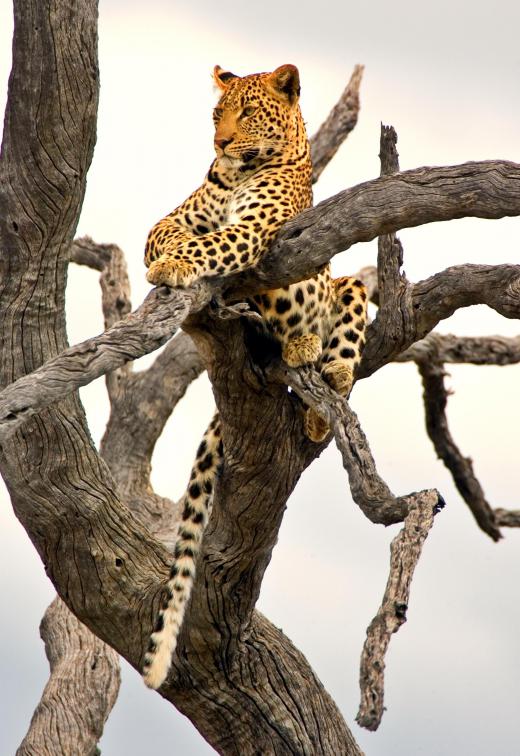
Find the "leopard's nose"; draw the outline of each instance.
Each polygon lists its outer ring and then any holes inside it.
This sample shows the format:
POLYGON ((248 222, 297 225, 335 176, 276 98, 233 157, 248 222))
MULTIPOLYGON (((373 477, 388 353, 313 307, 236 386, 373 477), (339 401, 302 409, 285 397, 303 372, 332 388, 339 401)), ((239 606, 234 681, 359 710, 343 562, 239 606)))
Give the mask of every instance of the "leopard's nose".
POLYGON ((219 147, 219 148, 223 150, 233 141, 232 138, 215 138, 215 145, 219 147))

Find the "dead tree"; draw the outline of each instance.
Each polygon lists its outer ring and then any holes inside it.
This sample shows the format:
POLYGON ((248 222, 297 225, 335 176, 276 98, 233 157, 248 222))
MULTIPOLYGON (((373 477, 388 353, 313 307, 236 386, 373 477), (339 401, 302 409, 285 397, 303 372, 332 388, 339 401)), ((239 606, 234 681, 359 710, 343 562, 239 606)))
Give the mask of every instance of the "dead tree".
MULTIPOLYGON (((406 618, 410 580, 424 540, 443 499, 434 488, 396 497, 378 474, 366 438, 353 411, 310 368, 294 370, 277 361, 261 365, 252 358, 245 337, 247 310, 224 305, 231 299, 239 302, 256 290, 281 286, 312 274, 338 252, 379 236, 378 268, 361 271, 378 308, 358 378, 366 378, 392 360, 415 360, 423 379, 427 430, 482 529, 496 541, 502 527, 519 525, 519 513, 494 510, 485 499, 469 461, 463 458, 448 431, 442 368, 447 361, 505 364, 520 360, 519 339, 459 339, 432 333, 437 323, 460 307, 483 302, 509 319, 520 317, 520 266, 457 266, 413 284, 401 272, 402 248, 394 233, 401 228, 467 216, 495 218, 520 214, 520 166, 502 160, 399 172, 393 129, 382 129, 380 178, 344 191, 288 222, 258 268, 223 279, 199 282, 189 290, 154 289, 139 308, 132 312, 124 259, 118 247, 73 239, 95 140, 98 88, 96 0, 72 3, 15 0, 14 54, 0 163, 1 358, 0 363, 0 466, 16 514, 34 544, 59 596, 41 623, 52 675, 19 753, 54 753, 57 730, 66 752, 92 753, 118 691, 117 651, 139 670, 168 572, 179 506, 153 493, 149 479, 151 453, 169 415, 193 378, 207 368, 223 423, 225 461, 203 545, 195 586, 169 679, 159 693, 187 715, 218 752, 229 754, 361 754, 345 721, 299 650, 254 607, 288 498, 303 471, 329 443, 313 444, 303 435, 302 400, 327 417, 347 471, 353 498, 372 523, 404 523, 393 544, 389 580, 380 609, 370 626, 362 656, 360 724, 375 730, 383 712, 384 655, 390 636, 406 618), (65 274, 70 261, 100 269, 106 330, 78 346, 67 346, 64 317, 65 274), (105 374, 112 411, 99 454, 92 444, 76 389, 105 374), (146 372, 133 372, 131 361, 165 344, 165 349, 146 372), (70 678, 66 701, 54 694, 57 673, 70 678), (174 335, 182 323, 189 334, 174 335)), ((316 177, 356 122, 361 68, 357 69, 334 111, 312 142, 316 177)))

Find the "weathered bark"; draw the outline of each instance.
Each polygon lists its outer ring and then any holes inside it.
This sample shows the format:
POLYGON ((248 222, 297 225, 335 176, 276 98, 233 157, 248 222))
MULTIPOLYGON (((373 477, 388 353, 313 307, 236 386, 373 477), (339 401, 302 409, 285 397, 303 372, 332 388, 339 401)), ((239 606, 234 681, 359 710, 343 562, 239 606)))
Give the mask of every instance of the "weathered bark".
MULTIPOLYGON (((300 437, 299 406, 281 390, 272 408, 266 395, 260 404, 267 413, 254 431, 263 430, 269 459, 275 460, 279 441, 266 432, 277 409, 287 421, 285 448, 293 451, 294 465, 287 476, 280 465, 279 484, 267 497, 264 470, 254 482, 250 444, 241 449, 237 427, 228 436, 241 475, 223 476, 221 490, 247 484, 249 488, 231 501, 225 494, 215 500, 215 517, 206 540, 201 575, 174 674, 161 693, 187 713, 206 738, 222 753, 346 753, 360 753, 336 707, 306 663, 277 628, 251 613, 288 495, 301 469, 316 452, 307 444, 296 450, 295 439, 300 437), (242 554, 239 539, 233 545, 244 565, 230 558, 221 545, 238 529, 253 547, 242 554), (213 610, 209 621, 208 602, 213 610)), ((66 264, 84 190, 84 180, 94 140, 97 75, 95 51, 95 4, 86 2, 74 7, 55 0, 50 15, 37 3, 16 5, 15 54, 1 163, 1 249, 3 270, 0 327, 3 339, 0 383, 4 386, 62 352, 66 346, 63 309, 66 264), (76 83, 74 75, 85 75, 85 65, 90 76, 76 83)), ((77 397, 73 395, 27 418, 2 447, 0 464, 17 515, 31 537, 60 596, 71 610, 95 632, 139 669, 162 587, 168 575, 169 555, 119 500, 109 471, 92 446, 77 397)), ((177 299, 162 290, 151 295, 152 300, 168 299, 170 306, 162 309, 168 319, 177 299)), ((249 414, 259 399, 239 385, 247 398, 249 414)), ((133 356, 126 353, 118 364, 133 356)))
POLYGON ((385 656, 392 634, 396 632, 406 620, 412 578, 425 540, 433 524, 434 515, 439 511, 439 502, 434 492, 422 492, 412 504, 401 531, 393 540, 391 546, 390 572, 381 606, 368 629, 361 659, 360 676, 361 701, 356 720, 360 725, 370 730, 376 730, 380 724, 384 710, 384 684, 385 656))
POLYGON ((350 132, 354 129, 357 123, 360 107, 359 92, 364 66, 356 65, 349 81, 338 101, 316 133, 311 139, 311 156, 313 169, 312 178, 313 184, 317 181, 323 170, 332 158, 350 132))
POLYGON ((330 426, 343 460, 343 465, 348 474, 352 498, 368 519, 375 523, 387 526, 404 520, 411 508, 428 493, 437 501, 442 501, 440 494, 435 490, 416 492, 404 496, 396 497, 385 482, 379 475, 367 440, 356 415, 350 407, 347 401, 330 388, 312 368, 293 369, 282 365, 276 365, 270 372, 281 381, 292 387, 300 398, 326 420, 330 426))
POLYGON ((62 754, 87 754, 91 756, 96 753, 96 745, 102 734, 105 722, 116 700, 120 682, 119 660, 116 652, 96 637, 71 613, 60 599, 56 598, 48 608, 41 622, 40 631, 50 665, 51 675, 32 718, 29 731, 17 751, 17 756, 55 756, 58 752, 62 754))
POLYGON ((479 365, 510 365, 520 363, 520 336, 510 337, 499 336, 467 337, 432 332, 426 337, 413 345, 395 358, 397 362, 417 361, 426 357, 433 350, 441 363, 459 363, 479 365))
POLYGON ((461 454, 450 433, 445 410, 448 396, 444 383, 445 372, 442 363, 437 359, 434 350, 428 356, 418 360, 417 365, 422 379, 426 429, 438 456, 450 471, 457 489, 467 504, 480 527, 496 542, 502 537, 499 529, 495 512, 487 501, 483 490, 473 471, 472 461, 461 454))
MULTIPOLYGON (((63 313, 65 278, 94 141, 97 97, 96 4, 85 0, 72 7, 63 0, 53 0, 50 11, 36 0, 15 4, 15 52, 0 165, 1 345, 0 386, 22 379, 0 396, 2 425, 0 467, 10 491, 15 512, 32 539, 60 596, 79 619, 139 669, 168 571, 170 554, 149 532, 150 506, 157 506, 157 523, 164 521, 161 506, 147 489, 149 455, 172 403, 157 401, 134 457, 126 456, 121 470, 116 463, 120 449, 109 425, 103 449, 126 495, 123 501, 107 466, 92 446, 75 389, 165 342, 186 317, 223 293, 239 296, 307 276, 344 247, 407 226, 468 215, 491 218, 520 213, 520 166, 500 161, 437 169, 424 169, 383 177, 342 193, 288 223, 258 269, 226 280, 211 279, 185 291, 154 290, 138 311, 111 325, 108 332, 67 352, 63 313), (23 377, 54 359, 39 372, 23 377)), ((191 320, 193 334, 208 365, 222 419, 225 443, 225 462, 202 552, 194 591, 171 674, 160 693, 191 718, 203 735, 222 753, 360 754, 340 713, 300 653, 254 608, 288 497, 303 470, 324 449, 303 437, 301 400, 273 381, 244 344, 243 324, 234 320, 216 322, 207 312, 191 320)), ((482 300, 511 317, 518 317, 518 270, 516 266, 482 267, 463 270, 470 293, 459 285, 461 269, 441 273, 410 291, 412 323, 398 345, 363 361, 366 374, 398 354, 437 322, 456 307, 482 300), (479 292, 489 280, 509 283, 505 297, 479 292)), ((113 408, 130 406, 128 390, 145 389, 126 367, 108 381, 113 408)), ((127 296, 116 280, 109 305, 127 311, 127 296)), ((159 374, 183 346, 175 340, 158 360, 159 374)), ((86 260, 92 250, 75 246, 72 254, 86 260)), ((136 428, 131 421, 125 429, 129 439, 136 428)), ((351 455, 354 460, 361 443, 353 443, 351 455)))
MULTIPOLYGON (((173 550, 177 526, 180 519, 179 507, 171 501, 152 493, 149 481, 151 452, 167 418, 193 379, 202 369, 201 360, 192 342, 184 333, 170 342, 151 368, 134 376, 131 362, 106 376, 111 408, 110 420, 101 445, 101 452, 132 512, 157 537, 173 550)), ((58 597, 46 611, 41 627, 48 657, 51 662, 50 677, 32 719, 29 731, 20 748, 20 753, 55 753, 58 742, 63 753, 93 753, 107 717, 116 699, 119 686, 119 659, 114 650, 100 640, 72 614, 58 597)), ((89 239, 74 242, 72 259, 101 271, 100 281, 105 323, 108 327, 131 308, 130 291, 123 252, 115 245, 96 245, 89 239)))
MULTIPOLYGON (((23 377, 0 394, 0 436, 10 433, 35 412, 100 376, 157 348, 173 335, 190 312, 197 312, 215 296, 220 295, 225 282, 219 279, 208 279, 186 290, 159 288, 153 290, 138 309, 100 335, 63 351, 38 372, 23 377)), ((435 327, 440 320, 450 317, 456 309, 476 304, 487 304, 505 317, 517 319, 520 315, 520 266, 510 265, 491 266, 479 265, 460 265, 448 269, 416 284, 400 285, 399 294, 391 299, 395 307, 384 307, 385 316, 378 317, 368 328, 367 345, 357 378, 365 378, 392 360, 435 327)), ((313 246, 311 238, 306 238, 301 251, 302 259, 292 258, 296 269, 311 272, 315 248, 320 248, 320 243, 313 246)), ((253 281, 260 285, 253 271, 231 277, 239 283, 229 288, 236 296, 251 293, 253 281)), ((287 281, 298 277, 283 274, 280 280, 287 281)), ((265 280, 263 263, 256 271, 265 280)), ((280 266, 285 269, 288 261, 280 259, 280 266)), ((334 232, 330 229, 325 238, 334 237, 334 232)), ((269 273, 271 287, 276 279, 269 273)))
MULTIPOLYGON (((14 56, 0 165, 1 298, 2 302, 1 353, 1 386, 37 367, 66 346, 63 309, 66 261, 62 254, 67 237, 72 238, 85 187, 85 179, 94 144, 98 89, 96 50, 96 5, 84 5, 64 13, 62 8, 53 3, 54 29, 48 22, 49 10, 40 3, 15 3, 14 56), (80 50, 85 53, 80 69, 74 60, 80 50), (40 65, 47 55, 55 65, 40 65), (62 85, 65 71, 69 76, 67 89, 62 85), (57 118, 56 95, 59 101, 59 114, 57 118)), ((52 673, 18 753, 93 753, 119 689, 118 655, 97 638, 70 613, 59 599, 46 612, 41 628, 52 673)), ((12 449, 2 450, 2 461, 10 454, 17 454, 31 476, 31 463, 39 464, 20 436, 12 449)), ((32 437, 43 453, 45 430, 40 423, 40 433, 32 437)), ((44 458, 39 476, 47 473, 44 458)))

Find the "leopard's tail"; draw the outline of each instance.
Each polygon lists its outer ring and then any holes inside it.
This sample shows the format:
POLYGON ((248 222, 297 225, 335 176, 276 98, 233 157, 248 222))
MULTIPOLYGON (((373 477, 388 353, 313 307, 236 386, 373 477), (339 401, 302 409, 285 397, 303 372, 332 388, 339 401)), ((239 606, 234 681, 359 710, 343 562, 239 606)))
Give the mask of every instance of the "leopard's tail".
POLYGON ((171 661, 194 581, 196 562, 204 530, 210 513, 215 479, 222 460, 222 447, 220 423, 217 413, 205 433, 197 452, 188 487, 185 495, 182 521, 179 526, 170 576, 161 605, 158 617, 144 658, 143 671, 143 679, 147 686, 154 689, 159 688, 166 678, 171 665, 171 661))

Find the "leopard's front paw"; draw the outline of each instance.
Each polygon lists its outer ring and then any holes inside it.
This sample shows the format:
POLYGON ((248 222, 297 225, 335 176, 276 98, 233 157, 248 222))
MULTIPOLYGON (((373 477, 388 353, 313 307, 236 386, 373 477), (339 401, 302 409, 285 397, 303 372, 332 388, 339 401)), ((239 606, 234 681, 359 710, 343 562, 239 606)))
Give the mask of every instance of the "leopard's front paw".
POLYGON ((158 286, 163 284, 173 288, 176 287, 188 288, 198 277, 196 269, 194 265, 186 261, 177 260, 170 258, 156 260, 150 266, 146 277, 149 283, 158 286))
POLYGON ((291 367, 297 367, 315 362, 321 354, 322 350, 322 344, 321 339, 318 335, 310 333, 290 339, 285 346, 282 352, 282 359, 291 367))

